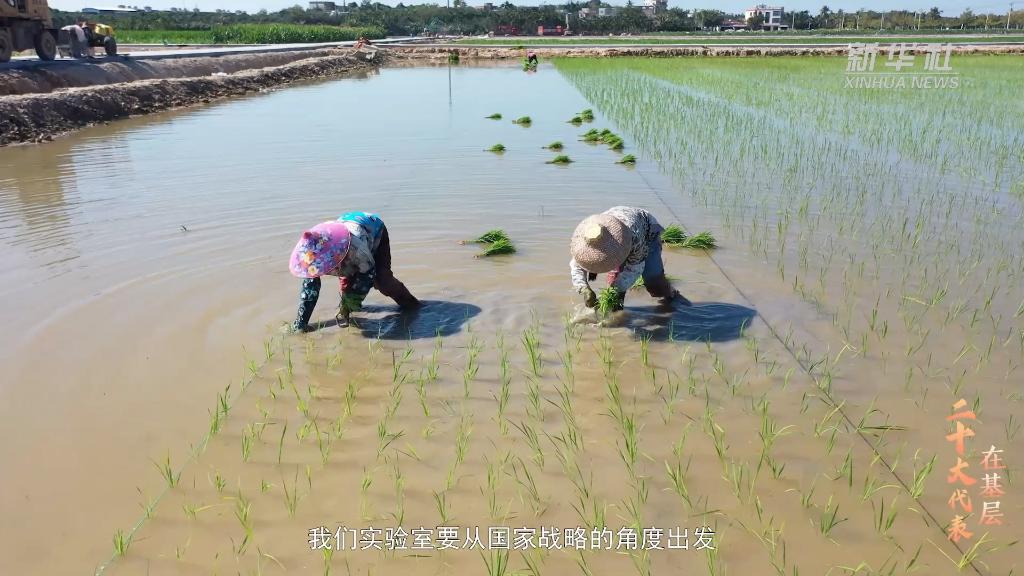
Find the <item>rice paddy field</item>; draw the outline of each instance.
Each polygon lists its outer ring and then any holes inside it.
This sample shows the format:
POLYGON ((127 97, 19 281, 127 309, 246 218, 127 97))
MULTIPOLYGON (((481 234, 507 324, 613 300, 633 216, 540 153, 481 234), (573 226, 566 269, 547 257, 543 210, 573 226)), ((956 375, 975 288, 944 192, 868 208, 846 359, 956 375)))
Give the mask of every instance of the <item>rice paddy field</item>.
POLYGON ((888 90, 845 87, 846 58, 568 59, 525 72, 516 65, 385 68, 379 75, 318 83, 95 129, 53 143, 0 151, 3 242, 11 248, 0 289, 25 305, 4 311, 6 325, 30 325, 29 315, 57 302, 81 301, 4 343, 14 384, 4 387, 0 429, 25 441, 0 447, 15 473, 0 502, 20 528, 0 527, 3 557, 16 573, 88 568, 102 574, 779 574, 1012 574, 1020 571, 1024 494, 1019 485, 1024 397, 1024 105, 1019 97, 1024 60, 1014 56, 953 57, 960 88, 888 90), (427 305, 407 315, 376 294, 348 329, 333 325, 335 298, 325 283, 312 334, 285 334, 299 288, 283 264, 302 227, 356 207, 381 212, 392 237, 396 273, 427 305), (567 243, 579 219, 620 203, 649 208, 674 234, 704 239, 693 248, 665 246, 666 270, 693 307, 661 305, 634 289, 606 327, 573 323, 577 297, 569 286, 567 243), (80 511, 64 531, 82 536, 77 559, 38 559, 29 535, 70 502, 80 511), (95 477, 80 488, 31 470, 37 454, 70 454, 95 477), (74 368, 79 384, 48 400, 57 423, 14 412, 14 406, 40 406, 53 381, 74 368), (32 484, 55 489, 57 504, 26 505, 32 484), (105 408, 108 423, 97 427, 74 407, 105 408), (949 439, 960 423, 971 428, 960 453, 949 439), (61 282, 38 280, 46 263, 59 266, 61 282), (477 259, 500 239, 515 249, 477 259), (358 146, 339 147, 337 134, 360 134, 358 146), (76 233, 52 244, 54 226, 76 233), (122 174, 118 181, 94 178, 97 170, 122 174))

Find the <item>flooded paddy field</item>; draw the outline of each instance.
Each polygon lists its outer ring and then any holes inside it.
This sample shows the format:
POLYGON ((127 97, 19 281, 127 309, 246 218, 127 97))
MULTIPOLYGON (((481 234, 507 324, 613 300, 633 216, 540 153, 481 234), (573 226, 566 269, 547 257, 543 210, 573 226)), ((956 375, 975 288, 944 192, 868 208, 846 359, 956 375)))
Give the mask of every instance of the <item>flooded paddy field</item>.
POLYGON ((315 84, 94 128, 49 144, 0 150, 0 187, 5 378, 0 390, 5 522, 0 532, 4 572, 138 574, 489 573, 1009 574, 1016 568, 1024 494, 1018 486, 1024 347, 1021 209, 1024 166, 1018 57, 965 57, 954 61, 963 83, 959 91, 867 92, 843 88, 844 59, 562 61, 530 75, 514 67, 406 68, 315 84), (663 308, 639 290, 627 296, 624 327, 600 329, 566 322, 576 301, 568 279, 568 238, 579 219, 620 203, 648 208, 664 223, 716 234, 715 251, 665 249, 666 269, 694 307, 663 308), (332 326, 336 300, 327 281, 310 335, 284 334, 300 289, 284 263, 302 228, 360 208, 381 214, 391 233, 396 273, 427 305, 404 315, 375 292, 351 329, 332 326), (973 514, 950 505, 955 403, 962 398, 974 416, 962 458, 971 465, 973 514), (493 227, 508 231, 519 251, 514 255, 477 260, 477 246, 458 244, 493 227), (982 496, 983 452, 1002 449, 1001 497, 982 496), (605 127, 625 138, 622 152, 579 141, 585 131, 605 127), (946 530, 957 513, 972 535, 951 543, 946 530), (998 501, 1003 518, 982 520, 983 501, 998 501), (556 140, 573 164, 550 165, 556 140), (566 123, 584 108, 593 108, 594 122, 566 123), (616 164, 625 153, 637 156, 636 166, 616 164))

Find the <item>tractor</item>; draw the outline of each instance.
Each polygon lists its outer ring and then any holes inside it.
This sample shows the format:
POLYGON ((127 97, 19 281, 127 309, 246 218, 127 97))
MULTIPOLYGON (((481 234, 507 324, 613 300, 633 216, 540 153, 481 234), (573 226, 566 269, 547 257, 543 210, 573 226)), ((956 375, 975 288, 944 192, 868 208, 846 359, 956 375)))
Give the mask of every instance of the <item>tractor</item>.
POLYGON ((46 0, 0 0, 0 63, 9 61, 14 51, 21 51, 34 48, 39 58, 43 60, 54 60, 58 54, 57 38, 58 31, 53 27, 51 14, 46 0))

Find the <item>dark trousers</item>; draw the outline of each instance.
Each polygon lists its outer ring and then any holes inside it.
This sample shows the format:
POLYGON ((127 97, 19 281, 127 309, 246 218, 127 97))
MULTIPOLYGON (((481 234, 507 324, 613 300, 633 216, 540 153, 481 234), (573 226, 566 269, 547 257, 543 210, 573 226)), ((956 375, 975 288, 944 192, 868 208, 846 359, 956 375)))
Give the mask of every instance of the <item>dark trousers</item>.
POLYGON ((379 245, 374 254, 375 264, 375 270, 374 287, 384 295, 394 300, 402 308, 418 305, 418 301, 410 292, 404 284, 395 277, 392 268, 392 260, 388 229, 383 225, 379 245))
MULTIPOLYGON (((392 260, 390 248, 389 234, 385 225, 382 229, 379 245, 374 253, 375 268, 374 287, 384 295, 392 299, 402 308, 415 307, 419 302, 409 291, 405 285, 395 277, 392 268, 392 260)), ((308 278, 303 280, 297 316, 293 326, 297 329, 302 329, 307 326, 319 297, 321 282, 320 278, 308 278)))

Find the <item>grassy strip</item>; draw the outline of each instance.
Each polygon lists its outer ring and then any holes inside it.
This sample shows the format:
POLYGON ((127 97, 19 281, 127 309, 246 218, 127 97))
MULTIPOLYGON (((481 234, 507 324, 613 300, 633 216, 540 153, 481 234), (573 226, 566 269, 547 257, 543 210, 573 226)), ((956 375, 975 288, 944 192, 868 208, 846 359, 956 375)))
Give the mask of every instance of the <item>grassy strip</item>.
POLYGON ((238 25, 220 26, 205 30, 118 30, 116 34, 118 41, 123 44, 131 43, 174 44, 269 44, 354 41, 363 35, 370 38, 381 38, 385 36, 384 30, 376 27, 343 27, 319 25, 279 24, 240 24, 238 25))
POLYGON ((736 36, 693 37, 677 38, 621 37, 601 38, 585 37, 494 39, 470 38, 457 41, 459 44, 476 45, 514 46, 543 45, 673 45, 756 44, 804 44, 808 45, 827 44, 837 44, 861 42, 898 43, 923 43, 950 42, 968 44, 1010 42, 1024 42, 1024 36, 964 37, 934 35, 936 36, 848 36, 801 38, 753 35, 736 36))

